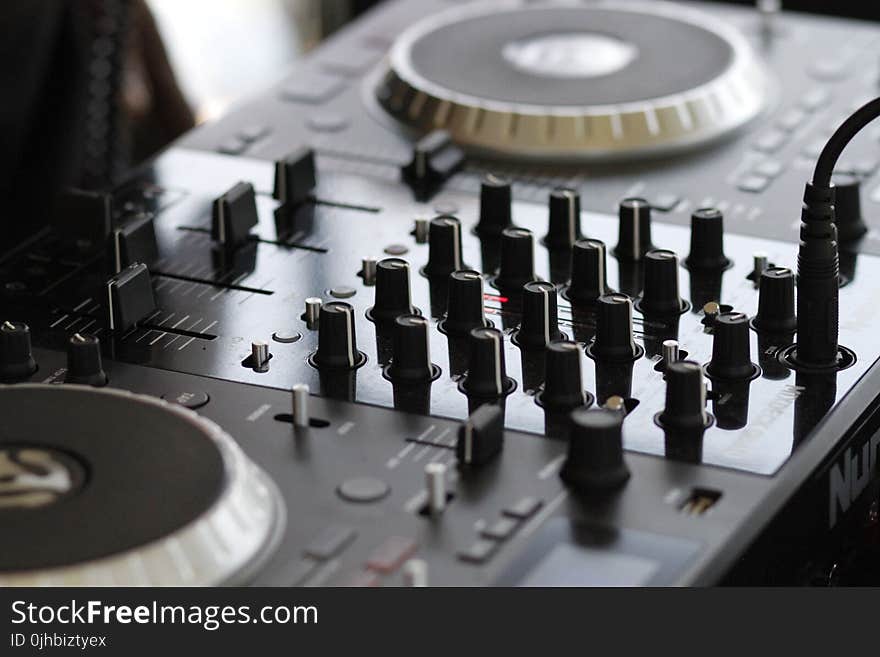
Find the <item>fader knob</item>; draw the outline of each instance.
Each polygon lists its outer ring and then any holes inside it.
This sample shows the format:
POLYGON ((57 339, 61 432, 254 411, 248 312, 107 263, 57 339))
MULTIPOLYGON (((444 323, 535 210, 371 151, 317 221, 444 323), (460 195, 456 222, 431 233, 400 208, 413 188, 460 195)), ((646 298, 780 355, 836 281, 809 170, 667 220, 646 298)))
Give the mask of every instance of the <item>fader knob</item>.
POLYGON ((499 271, 494 280, 495 286, 500 290, 518 294, 525 283, 536 279, 534 267, 534 259, 533 236, 529 230, 521 228, 507 228, 502 232, 500 248, 500 264, 499 271))
POLYGON ((67 367, 65 382, 70 383, 97 386, 103 386, 107 384, 108 379, 102 365, 101 346, 98 338, 92 335, 85 335, 77 333, 70 338, 67 345, 67 367))
POLYGON ((472 329, 487 326, 487 322, 484 315, 483 280, 478 272, 471 270, 462 270, 450 274, 447 299, 447 313, 439 325, 440 330, 452 336, 466 336, 472 329))
POLYGON ((37 370, 37 365, 32 354, 30 330, 26 324, 18 322, 4 321, 0 326, 0 381, 9 382, 27 378, 37 370))
POLYGON ((606 259, 606 248, 603 242, 593 239, 581 239, 573 243, 571 261, 571 279, 563 295, 573 303, 593 303, 599 297, 610 292, 607 282, 606 259))
POLYGON ((838 236, 838 242, 842 244, 854 241, 866 233, 867 229, 862 214, 860 194, 860 182, 858 177, 848 174, 835 174, 833 177, 835 214, 838 236))
POLYGON ((584 492, 600 492, 618 488, 628 480, 630 473, 623 458, 622 431, 623 416, 619 413, 603 409, 588 410, 580 409, 574 411, 571 416, 571 429, 567 456, 560 472, 562 480, 571 487, 584 492))
POLYGON ((595 359, 608 362, 628 362, 633 360, 641 353, 633 338, 632 321, 632 303, 627 295, 616 293, 600 297, 597 302, 596 315, 596 334, 588 349, 588 354, 595 359))
POLYGON ((489 237, 496 237, 501 234, 504 229, 512 225, 511 204, 511 185, 509 180, 489 173, 482 180, 480 195, 480 214, 478 223, 474 230, 477 235, 489 237))
POLYGON ((647 315, 661 315, 666 316, 680 314, 687 306, 680 296, 679 291, 678 268, 678 259, 674 251, 655 249, 648 252, 645 256, 644 285, 643 294, 637 303, 639 311, 647 315))
POLYGON ((651 237, 651 207, 646 200, 639 198, 626 198, 619 205, 619 240, 615 250, 615 255, 622 260, 631 261, 641 260, 647 252, 653 248, 651 237))
POLYGON ((440 373, 439 368, 431 363, 429 346, 428 321, 420 316, 411 314, 397 317, 394 323, 394 327, 392 361, 386 369, 386 376, 394 382, 404 381, 409 382, 429 381, 438 377, 440 373))
POLYGON ((552 342, 548 345, 545 354, 545 380, 543 388, 537 397, 537 403, 549 410, 569 411, 584 405, 588 399, 583 387, 580 348, 576 342, 561 340, 552 342))
POLYGON ((467 373, 460 383, 461 390, 467 394, 481 398, 495 398, 507 394, 513 390, 515 382, 506 376, 503 334, 499 330, 492 328, 478 328, 471 331, 469 337, 469 343, 470 353, 467 373))
POLYGON ((479 466, 488 463, 502 451, 504 435, 504 416, 500 406, 488 404, 481 406, 471 413, 467 419, 459 426, 456 448, 456 456, 459 464, 463 466, 479 466))
POLYGON ((564 188, 557 188, 550 193, 549 202, 549 221, 548 232, 543 239, 543 244, 552 250, 567 250, 581 237, 580 224, 580 196, 575 190, 564 188))
POLYGON ((714 334, 711 362, 707 365, 706 372, 710 377, 716 377, 720 379, 752 379, 756 373, 756 366, 750 361, 750 334, 748 317, 742 313, 736 312, 721 313, 716 319, 713 330, 714 334))
POLYGON ((532 281, 523 285, 522 300, 522 318, 520 326, 514 338, 517 345, 525 348, 542 349, 548 344, 563 337, 558 328, 558 312, 555 286, 551 283, 540 281, 532 281))
POLYGON ((462 255, 461 224, 456 217, 445 215, 433 219, 429 226, 429 260, 421 272, 427 276, 445 278, 453 272, 463 268, 462 255))
POLYGON ((664 410, 656 416, 657 423, 664 428, 687 430, 702 430, 707 426, 709 417, 706 412, 706 390, 702 369, 699 364, 691 361, 681 361, 668 364, 665 372, 666 390, 664 410))
POLYGON ((319 332, 318 349, 310 357, 311 364, 317 368, 324 369, 350 370, 360 366, 366 361, 366 356, 358 351, 355 330, 354 311, 351 305, 344 302, 330 302, 322 305, 319 317, 319 332))
POLYGON ((724 253, 723 240, 724 236, 723 215, 721 211, 714 208, 702 208, 694 212, 691 217, 690 252, 684 263, 689 269, 707 271, 724 269, 731 263, 724 253))
POLYGON ((791 269, 773 267, 762 272, 759 284, 759 302, 757 315, 753 318, 752 323, 755 329, 770 333, 790 333, 795 331, 797 322, 795 312, 795 276, 791 269))
POLYGON ((377 263, 376 270, 375 293, 375 303, 367 312, 367 318, 377 322, 391 322, 400 315, 415 314, 411 301, 410 288, 409 265, 405 260, 398 258, 386 258, 377 263))

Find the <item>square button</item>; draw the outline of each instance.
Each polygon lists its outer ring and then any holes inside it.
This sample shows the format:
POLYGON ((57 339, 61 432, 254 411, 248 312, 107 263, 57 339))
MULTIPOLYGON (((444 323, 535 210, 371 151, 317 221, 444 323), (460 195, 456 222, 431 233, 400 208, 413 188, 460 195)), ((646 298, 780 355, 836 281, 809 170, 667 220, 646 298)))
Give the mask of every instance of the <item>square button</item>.
POLYGON ((762 176, 752 175, 743 178, 738 182, 737 187, 742 191, 752 193, 758 193, 763 191, 769 184, 769 179, 762 176))
POLYGON ((472 545, 465 549, 458 552, 458 557, 462 560, 470 563, 479 564, 483 563, 490 558, 497 548, 498 543, 494 541, 483 539, 477 539, 472 545))
POLYGON ((681 199, 679 196, 671 193, 666 193, 655 197, 651 203, 653 209, 663 212, 670 212, 680 203, 681 199))
POLYGON ((396 536, 391 536, 375 549, 369 557, 366 564, 369 569, 385 574, 391 573, 399 568, 405 560, 409 558, 417 549, 417 544, 413 539, 396 536))
POLYGON ((778 151, 785 143, 787 139, 787 134, 779 131, 771 131, 761 136, 753 145, 756 149, 763 152, 772 153, 778 151))
POLYGON ((766 160, 755 167, 753 173, 766 178, 774 178, 781 174, 783 170, 783 165, 779 162, 775 160, 766 160))
POLYGON ((351 528, 337 525, 333 525, 326 528, 307 545, 304 551, 306 555, 321 560, 329 559, 338 553, 356 538, 356 532, 351 528))
POLYGON ((336 77, 313 72, 302 72, 282 85, 279 93, 283 100, 315 104, 327 101, 341 91, 344 85, 342 80, 336 77))
POLYGON ((536 513, 543 503, 540 499, 533 497, 524 497, 515 504, 504 509, 503 513, 508 516, 522 520, 527 519, 536 513))
POLYGON ((481 533, 484 537, 499 541, 507 540, 516 530, 520 522, 514 518, 506 517, 499 519, 490 526, 482 530, 481 533))

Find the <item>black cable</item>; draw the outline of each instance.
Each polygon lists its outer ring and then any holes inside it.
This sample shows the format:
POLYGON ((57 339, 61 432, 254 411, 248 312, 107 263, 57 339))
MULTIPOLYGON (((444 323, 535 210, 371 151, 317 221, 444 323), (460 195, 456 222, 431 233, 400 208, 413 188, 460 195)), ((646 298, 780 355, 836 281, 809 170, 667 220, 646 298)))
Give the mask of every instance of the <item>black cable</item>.
POLYGON ((825 145, 817 161, 812 180, 813 185, 819 187, 830 187, 833 171, 842 152, 852 139, 865 127, 880 115, 880 96, 870 101, 858 109, 841 124, 825 145))

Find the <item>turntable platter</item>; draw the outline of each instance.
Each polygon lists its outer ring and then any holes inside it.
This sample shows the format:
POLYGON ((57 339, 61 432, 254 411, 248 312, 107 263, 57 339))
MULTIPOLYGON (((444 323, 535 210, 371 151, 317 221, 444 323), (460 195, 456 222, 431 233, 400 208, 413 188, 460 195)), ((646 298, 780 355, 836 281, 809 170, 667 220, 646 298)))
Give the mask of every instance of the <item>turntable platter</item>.
POLYGON ((596 159, 642 155, 701 144, 731 132, 756 116, 766 104, 769 84, 744 37, 698 12, 660 3, 595 3, 580 6, 491 2, 457 8, 427 18, 403 32, 389 55, 389 70, 375 92, 381 105, 394 117, 422 131, 444 128, 463 146, 502 155, 556 159, 596 159))
POLYGON ((4 547, 0 554, 0 585, 196 585, 240 582, 271 550, 283 522, 283 504, 272 483, 219 427, 189 411, 149 397, 77 386, 19 385, 0 389, 0 523, 15 530, 4 532, 4 547))

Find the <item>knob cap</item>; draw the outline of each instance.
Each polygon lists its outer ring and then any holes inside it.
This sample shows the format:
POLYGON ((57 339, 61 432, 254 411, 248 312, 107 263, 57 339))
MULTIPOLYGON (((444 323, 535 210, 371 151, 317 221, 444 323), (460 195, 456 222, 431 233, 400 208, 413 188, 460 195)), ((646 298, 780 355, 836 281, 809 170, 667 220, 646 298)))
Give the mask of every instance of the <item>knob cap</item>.
POLYGON ((395 382, 420 382, 436 379, 441 372, 438 366, 431 364, 428 329, 428 321, 421 316, 410 314, 397 317, 394 324, 392 360, 385 370, 387 378, 395 382))
POLYGON ((462 256, 461 223, 456 217, 445 215, 433 219, 429 226, 429 259, 422 271, 425 276, 445 278, 453 272, 464 268, 462 256))
POLYGON ((665 408, 656 418, 660 427, 684 430, 694 429, 701 430, 708 426, 709 417, 706 411, 706 389, 702 369, 699 364, 691 361, 678 361, 668 365, 665 372, 666 387, 665 408))
POLYGON ((542 389, 536 398, 537 403, 549 410, 560 411, 569 411, 585 405, 591 400, 585 392, 582 379, 581 358, 580 348, 576 342, 562 340, 551 342, 547 347, 545 354, 545 381, 542 389))
POLYGON ((702 208, 692 214, 691 220, 690 252, 685 261, 686 266, 693 270, 719 270, 724 269, 731 263, 724 253, 723 242, 724 234, 723 215, 720 210, 713 208, 702 208))
POLYGON ((501 452, 503 447, 503 410, 497 405, 487 404, 479 407, 459 426, 456 453, 458 464, 466 466, 481 466, 489 462, 501 452))
POLYGON ((67 367, 65 382, 70 383, 97 386, 103 386, 107 384, 108 378, 103 368, 100 342, 98 338, 92 335, 84 335, 76 333, 68 340, 67 349, 67 367))
POLYGON ((549 221, 548 232, 543 239, 543 244, 552 250, 567 250, 581 237, 580 220, 580 195, 574 190, 567 188, 557 188, 550 193, 549 202, 549 221))
POLYGON ((523 348, 542 349, 552 341, 564 338, 558 327, 558 314, 556 288, 552 283, 541 281, 532 281, 523 285, 522 302, 522 318, 520 326, 514 337, 514 342, 523 348))
POLYGON ((9 382, 24 379, 36 372, 37 365, 32 355, 30 329, 25 323, 5 321, 0 326, 0 381, 9 382))
POLYGON ((640 356, 642 352, 641 348, 637 346, 633 338, 632 321, 632 303, 627 295, 616 293, 600 297, 597 302, 596 323, 596 334, 588 349, 588 355, 595 359, 610 362, 628 362, 634 360, 640 356))
POLYGON ((500 264, 499 271, 494 280, 494 285, 500 290, 518 294, 525 283, 536 279, 534 268, 534 259, 533 236, 530 230, 519 228, 507 228, 502 232, 500 248, 500 264))
POLYGON ((480 214, 478 223, 473 231, 480 236, 493 237, 499 236, 504 229, 512 225, 511 203, 512 199, 510 181, 504 178, 493 174, 487 174, 482 181, 480 195, 480 214))
POLYGON ((440 330, 450 335, 458 337, 466 336, 472 329, 487 326, 484 312, 483 279, 478 272, 471 270, 462 270, 450 274, 447 299, 447 313, 439 325, 440 330))
POLYGON ((653 248, 651 240, 651 208, 646 200, 639 198, 629 198, 623 200, 619 206, 619 240, 615 250, 616 256, 622 260, 635 261, 641 260, 647 252, 653 248))
POLYGON ((758 312, 752 321, 754 328, 760 331, 772 333, 790 333, 796 330, 795 301, 795 275, 790 269, 773 267, 762 272, 759 283, 759 301, 758 312))
POLYGON ((707 366, 706 373, 711 377, 716 377, 720 379, 749 379, 755 377, 757 367, 750 361, 750 334, 748 317, 742 313, 736 312, 729 312, 718 315, 714 325, 714 336, 711 360, 707 366))
POLYGON ((606 255, 606 248, 603 242, 593 239, 580 239, 573 244, 572 248, 571 271, 571 279, 563 295, 573 303, 593 303, 599 297, 610 292, 607 282, 606 255))
POLYGON ((655 249, 648 252, 644 259, 645 266, 644 273, 644 287, 642 295, 638 302, 638 310, 647 315, 677 315, 688 307, 679 295, 678 260, 677 255, 672 251, 659 249, 655 249))
POLYGON ((833 177, 835 214, 839 243, 845 243, 855 241, 868 231, 862 215, 860 192, 860 181, 858 177, 848 174, 835 174, 833 177))
POLYGON ((497 329, 484 327, 471 330, 469 337, 469 347, 470 351, 468 369, 467 373, 460 383, 460 389, 468 395, 483 398, 495 398, 509 393, 515 388, 515 382, 506 376, 504 345, 503 334, 497 329))
POLYGON ((622 432, 623 414, 607 410, 591 410, 581 409, 573 412, 571 416, 572 422, 567 457, 562 467, 560 475, 564 482, 573 488, 586 492, 598 492, 612 490, 621 486, 629 479, 630 474, 623 457, 622 432))
POLYGON ((367 310, 367 317, 373 321, 385 323, 392 322, 400 315, 416 313, 411 301, 410 288, 409 265, 405 260, 398 258, 386 258, 377 263, 376 271, 374 306, 367 310))
POLYGON ((352 306, 344 302, 330 302, 322 305, 319 317, 319 332, 318 349, 310 357, 311 365, 321 369, 350 370, 361 366, 366 360, 366 356, 357 349, 354 315, 352 306))

